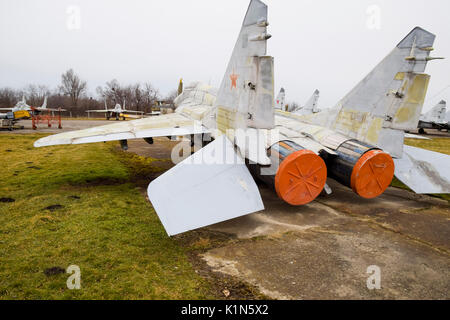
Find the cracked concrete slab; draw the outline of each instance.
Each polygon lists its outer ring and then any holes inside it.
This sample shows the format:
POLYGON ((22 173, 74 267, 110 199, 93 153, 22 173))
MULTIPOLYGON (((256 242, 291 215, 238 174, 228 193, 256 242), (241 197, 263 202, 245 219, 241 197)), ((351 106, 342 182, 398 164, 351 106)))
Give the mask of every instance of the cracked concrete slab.
POLYGON ((201 257, 215 271, 234 276, 257 287, 266 295, 275 299, 447 299, 450 279, 450 265, 448 257, 437 252, 424 245, 408 241, 398 234, 387 232, 383 229, 354 222, 349 224, 337 225, 325 229, 314 228, 301 232, 290 233, 276 239, 260 239, 256 241, 245 241, 210 250, 201 257), (368 290, 366 283, 368 276, 367 267, 375 265, 381 268, 381 290, 368 290))
POLYGON ((280 202, 274 193, 265 186, 260 187, 266 207, 266 211, 208 227, 212 230, 226 232, 246 240, 254 236, 264 236, 253 241, 240 241, 207 251, 202 257, 213 270, 235 276, 256 286, 266 295, 277 299, 448 299, 450 286, 450 257, 448 251, 450 243, 450 215, 448 202, 426 196, 414 197, 408 191, 391 188, 383 197, 372 200, 360 199, 348 189, 333 181, 329 181, 333 191, 333 195, 321 195, 314 203, 300 207, 291 207, 280 202), (381 290, 372 290, 367 289, 367 267, 375 265, 381 268, 381 290), (225 267, 232 264, 232 269, 225 267))

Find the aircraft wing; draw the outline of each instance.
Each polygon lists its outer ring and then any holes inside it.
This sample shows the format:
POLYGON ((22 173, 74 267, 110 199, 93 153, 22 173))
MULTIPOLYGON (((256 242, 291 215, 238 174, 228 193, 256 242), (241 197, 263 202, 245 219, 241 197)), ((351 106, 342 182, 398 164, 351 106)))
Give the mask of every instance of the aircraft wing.
POLYGON ((55 145, 93 143, 107 141, 124 140, 153 137, 170 136, 179 136, 206 133, 210 132, 199 121, 193 120, 183 115, 176 113, 156 117, 146 118, 125 122, 123 122, 76 131, 62 133, 42 138, 33 143, 35 147, 39 147, 55 145))
POLYGON ((0 108, 0 111, 12 111, 12 108, 0 108))
POLYGON ((112 109, 113 110, 109 110, 103 109, 105 110, 88 110, 85 112, 94 113, 103 113, 115 111, 112 109))
POLYGON ((433 140, 430 138, 418 135, 407 133, 405 133, 405 138, 411 139, 428 140, 433 140))
POLYGON ((125 114, 121 113, 120 115, 128 119, 141 119, 143 115, 133 115, 125 114))
POLYGON ((51 111, 56 112, 63 111, 67 111, 66 109, 62 109, 50 108, 35 108, 33 109, 41 112, 44 111, 51 111))
POLYGON ((405 145, 404 147, 403 156, 401 159, 394 159, 395 165, 395 174, 397 178, 418 194, 439 194, 450 193, 450 155, 443 154, 405 145))
POLYGON ((128 110, 125 110, 121 112, 124 113, 137 113, 142 114, 145 112, 141 111, 128 110))

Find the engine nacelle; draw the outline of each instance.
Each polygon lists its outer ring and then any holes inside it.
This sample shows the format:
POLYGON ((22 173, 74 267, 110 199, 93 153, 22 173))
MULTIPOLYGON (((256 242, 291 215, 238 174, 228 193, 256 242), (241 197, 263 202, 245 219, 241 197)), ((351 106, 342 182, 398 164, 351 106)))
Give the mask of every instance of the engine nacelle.
POLYGON ((340 145, 336 151, 338 155, 327 160, 327 164, 329 176, 342 184, 351 188, 356 193, 362 197, 369 199, 379 197, 389 187, 394 175, 395 165, 390 155, 377 148, 356 140, 348 140, 340 145))
POLYGON ((268 168, 257 166, 250 166, 251 171, 261 180, 273 187, 280 198, 292 205, 303 205, 311 202, 320 194, 325 185, 327 177, 327 168, 323 159, 313 152, 291 141, 282 141, 275 144, 268 150, 268 154, 271 158, 273 163, 272 167, 268 168))

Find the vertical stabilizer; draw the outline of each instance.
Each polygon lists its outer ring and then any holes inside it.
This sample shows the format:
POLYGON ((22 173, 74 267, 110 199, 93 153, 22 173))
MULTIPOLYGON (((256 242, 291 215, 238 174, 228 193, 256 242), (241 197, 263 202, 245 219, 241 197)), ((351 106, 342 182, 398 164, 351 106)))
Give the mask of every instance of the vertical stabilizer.
POLYGON ((305 110, 311 113, 315 113, 319 112, 318 106, 318 102, 320 94, 319 90, 316 89, 313 94, 310 98, 306 103, 304 107, 305 110))
MULTIPOLYGON (((423 106, 429 82, 430 76, 423 73, 428 62, 437 58, 430 57, 430 53, 433 49, 435 35, 417 26, 394 48, 392 52, 367 75, 360 83, 343 98, 333 110, 317 114, 317 120, 337 131, 351 137, 379 147, 397 157, 402 157, 404 130, 416 130, 423 106)), ((310 122, 317 122, 311 118, 310 122)))
POLYGON ((271 37, 267 32, 268 22, 267 18, 268 8, 264 3, 258 0, 251 0, 237 41, 220 87, 215 105, 217 109, 217 126, 220 131, 225 132, 229 129, 243 129, 247 128, 266 129, 272 128, 274 124, 274 90, 273 57, 266 56, 267 40, 271 37))
POLYGON ((283 88, 281 88, 279 93, 276 99, 275 104, 275 108, 279 110, 285 111, 285 89, 283 88))
POLYGON ((321 110, 318 109, 318 102, 320 94, 319 90, 316 89, 313 94, 303 107, 297 109, 292 111, 292 113, 300 115, 307 115, 315 113, 317 113, 321 110))
POLYGON ((46 109, 47 107, 47 96, 45 96, 44 99, 43 103, 41 107, 42 109, 46 109))

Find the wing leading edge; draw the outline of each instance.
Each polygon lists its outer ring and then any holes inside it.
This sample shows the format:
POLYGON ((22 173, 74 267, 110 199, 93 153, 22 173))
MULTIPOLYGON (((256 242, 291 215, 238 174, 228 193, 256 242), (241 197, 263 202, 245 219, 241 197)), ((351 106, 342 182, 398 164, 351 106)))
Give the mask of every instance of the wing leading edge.
POLYGON ((76 131, 62 133, 42 138, 34 142, 34 147, 41 147, 54 145, 75 144, 91 143, 108 141, 125 140, 152 137, 175 136, 180 136, 194 134, 208 133, 209 131, 198 121, 190 119, 178 113, 163 115, 156 117, 140 119, 126 122, 123 122, 76 131))

